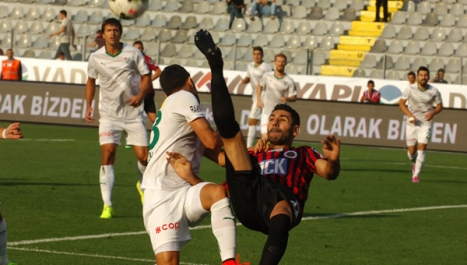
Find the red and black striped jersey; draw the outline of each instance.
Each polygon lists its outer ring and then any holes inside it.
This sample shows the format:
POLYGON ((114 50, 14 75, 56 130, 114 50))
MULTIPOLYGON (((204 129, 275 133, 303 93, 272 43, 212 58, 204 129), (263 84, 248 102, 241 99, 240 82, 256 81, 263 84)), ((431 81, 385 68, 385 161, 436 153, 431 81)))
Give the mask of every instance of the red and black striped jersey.
POLYGON ((270 179, 275 182, 277 182, 290 189, 297 197, 301 206, 301 209, 303 209, 308 196, 308 192, 309 186, 313 177, 316 172, 315 161, 319 159, 324 159, 326 158, 313 148, 308 146, 301 146, 299 147, 292 147, 288 148, 272 149, 266 152, 254 154, 251 151, 250 154, 256 157, 260 166, 262 175, 266 178, 270 179))

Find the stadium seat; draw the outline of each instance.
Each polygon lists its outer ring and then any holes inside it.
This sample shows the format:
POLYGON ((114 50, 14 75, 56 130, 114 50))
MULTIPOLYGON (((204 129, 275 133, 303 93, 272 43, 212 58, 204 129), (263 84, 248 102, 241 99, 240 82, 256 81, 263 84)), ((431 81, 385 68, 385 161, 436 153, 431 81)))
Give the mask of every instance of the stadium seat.
POLYGON ((290 6, 299 6, 300 4, 300 0, 286 0, 286 4, 290 6))
POLYGON ((294 22, 288 19, 284 19, 280 28, 279 32, 283 34, 291 34, 295 31, 295 27, 294 22))
POLYGON ((416 55, 420 53, 420 45, 418 41, 414 41, 412 40, 408 42, 405 48, 404 53, 407 54, 412 55, 416 55))
POLYGON ((343 15, 341 19, 343 21, 352 21, 356 20, 357 15, 356 14, 356 9, 352 7, 350 7, 345 10, 343 15))
POLYGON ((194 67, 198 68, 199 66, 198 62, 194 59, 190 59, 186 61, 185 66, 190 67, 194 67))
POLYGON ((24 34, 17 40, 16 47, 23 48, 30 48, 32 45, 32 39, 30 35, 24 34))
POLYGON ((177 30, 174 37, 171 40, 172 43, 183 43, 187 41, 188 39, 188 30, 187 30, 179 29, 181 30, 177 30))
POLYGON ((15 6, 10 13, 10 18, 13 19, 20 19, 24 18, 25 14, 25 12, 22 6, 15 6))
POLYGON ((148 10, 153 11, 160 11, 162 8, 162 0, 150 0, 150 4, 149 5, 148 10))
MULTIPOLYGON (((104 2, 108 1, 106 0, 89 0, 87 4, 88 5, 91 7, 98 8, 100 8, 104 6, 104 2)), ((72 1, 74 0, 70 0, 72 1)))
POLYGON ((444 69, 445 67, 444 61, 442 59, 438 58, 433 58, 429 64, 429 67, 428 67, 431 72, 436 72, 440 69, 444 69))
POLYGON ((329 51, 318 50, 314 50, 312 54, 312 65, 316 66, 320 66, 324 64, 325 63, 327 58, 327 54, 329 54, 329 51))
POLYGON ((437 52, 437 47, 436 43, 432 41, 427 41, 429 42, 426 42, 422 49, 421 53, 422 55, 426 55, 431 56, 436 54, 437 52))
POLYGON ((311 13, 309 14, 307 18, 313 20, 318 20, 322 19, 324 15, 323 11, 321 7, 315 7, 311 9, 311 13))
POLYGON ((210 12, 210 6, 209 2, 205 1, 201 1, 203 2, 198 3, 198 5, 195 11, 195 13, 200 14, 206 14, 210 12))
POLYGON ((390 24, 394 24, 399 25, 405 24, 406 20, 406 12, 402 11, 397 11, 393 16, 390 21, 390 24))
MULTIPOLYGON (((90 26, 84 23, 85 24, 81 24, 76 32, 76 35, 82 37, 88 36, 91 34, 91 30, 90 26)), ((123 39, 129 39, 124 36, 130 35, 135 33, 131 32, 134 29, 127 29, 123 35, 123 39)), ((136 39, 139 37, 139 31, 136 30, 137 34, 138 32, 138 37, 133 38, 136 39)), ((130 39, 132 39, 131 37, 130 39)))
MULTIPOLYGON (((39 8, 35 7, 31 7, 27 13, 26 12, 25 19, 30 20, 35 20, 39 19, 41 15, 40 12, 39 8)), ((0 7, 0 19, 2 16, 2 7, 0 7)))
POLYGON ((217 15, 222 15, 227 13, 227 5, 225 1, 217 1, 213 6, 211 13, 217 15))
POLYGON ((452 28, 447 37, 447 41, 452 42, 461 42, 463 38, 463 34, 461 30, 462 29, 456 28, 452 28))
POLYGON ((183 44, 178 52, 177 56, 181 58, 192 58, 190 57, 194 54, 192 46, 186 43, 184 44, 183 44))
POLYGON ((415 70, 419 69, 420 66, 428 67, 428 64, 425 58, 421 57, 417 57, 412 64, 412 65, 411 69, 415 70))
POLYGON ((467 28, 467 14, 465 15, 461 15, 457 21, 456 26, 457 27, 463 28, 467 28))
POLYGON ((438 51, 438 55, 441 56, 452 56, 454 53, 454 48, 452 44, 452 43, 447 42, 443 42, 440 47, 438 51))
POLYGON ((231 32, 226 32, 222 38, 221 37, 220 45, 229 46, 233 46, 236 42, 236 37, 235 33, 231 32))
POLYGON ((352 76, 355 77, 365 78, 366 76, 366 74, 364 70, 362 69, 356 69, 353 74, 352 76))
POLYGON ((166 26, 166 28, 173 29, 178 29, 180 28, 182 24, 182 20, 180 16, 178 15, 172 15, 166 26))
POLYGON ((454 15, 450 14, 445 14, 439 22, 439 25, 443 27, 451 27, 455 25, 456 23, 456 19, 454 15))
POLYGON ((278 20, 269 20, 266 24, 263 30, 264 34, 265 33, 273 34, 278 32, 280 24, 278 20))
POLYGON ((320 49, 326 50, 330 50, 335 48, 335 46, 334 42, 333 37, 329 36, 325 36, 322 40, 319 46, 320 49))
POLYGON ((463 5, 459 3, 455 3, 451 8, 449 13, 457 17, 458 16, 460 16, 464 14, 464 5, 463 5))
POLYGON ((299 67, 299 66, 292 63, 290 63, 286 65, 285 73, 293 75, 297 75, 301 74, 301 67, 299 67))
POLYGON ((392 80, 401 80, 399 73, 393 70, 390 70, 386 72, 386 74, 385 79, 392 80))
POLYGON ((269 42, 266 34, 261 33, 259 34, 258 34, 254 40, 253 46, 258 46, 263 47, 267 46, 269 42))
POLYGON ((190 13, 194 12, 194 2, 191 0, 184 0, 179 10, 178 11, 182 13, 190 13))
POLYGON ((48 49, 51 50, 56 51, 60 44, 60 38, 58 37, 52 37, 51 41, 50 39, 49 42, 48 49))
POLYGON ((167 25, 167 21, 165 16, 162 14, 157 14, 153 20, 152 21, 151 25, 154 27, 165 27, 167 25))
POLYGON ((286 17, 291 17, 291 9, 289 5, 285 5, 277 6, 277 3, 276 6, 276 15, 279 17, 285 18, 286 17))
POLYGON ((181 26, 182 29, 193 29, 197 27, 198 26, 197 17, 195 16, 188 16, 183 22, 181 26))
MULTIPOLYGON (((5 19, 0 22, 0 33, 12 32, 11 31, 13 27, 12 26, 11 20, 10 20, 5 19)), ((3 46, 3 43, 2 44, 3 46)))
POLYGON ((229 30, 229 24, 230 22, 228 18, 223 17, 218 19, 216 24, 213 30, 218 31, 224 32, 229 30))
POLYGON ((92 12, 88 19, 87 23, 92 24, 100 24, 104 21, 104 17, 101 11, 97 10, 93 12, 92 12))
POLYGON ((355 9, 355 10, 359 11, 364 9, 364 5, 363 0, 352 0, 351 6, 350 7, 355 9))
POLYGON ((441 2, 437 2, 433 10, 433 13, 440 16, 444 15, 448 13, 448 8, 446 4, 447 3, 441 2))
POLYGON ((410 65, 411 65, 409 58, 405 56, 400 56, 397 60, 395 64, 394 65, 394 69, 396 70, 405 71, 410 69, 410 65))
POLYGON ((430 13, 429 15, 428 13, 422 23, 422 25, 424 25, 433 27, 437 25, 439 20, 438 19, 438 15, 434 14, 435 13, 430 13))
POLYGON ((42 50, 37 57, 37 58, 42 59, 53 59, 52 56, 51 52, 50 51, 42 50))
POLYGON ((161 56, 166 57, 174 57, 177 53, 175 44, 171 43, 167 43, 164 47, 161 52, 161 56))
POLYGON ((240 71, 246 71, 248 66, 249 65, 245 62, 240 61, 236 61, 235 64, 235 70, 240 71))
POLYGON ((429 31, 427 27, 418 27, 413 37, 414 40, 419 40, 423 41, 429 39, 429 31))
POLYGON ((376 67, 377 69, 381 69, 385 68, 388 69, 392 69, 394 66, 394 62, 393 57, 388 55, 385 55, 381 57, 381 58, 377 63, 376 67))
POLYGON ((82 53, 75 53, 73 54, 72 55, 72 60, 75 61, 83 61, 83 58, 82 53))
POLYGON ((156 39, 158 34, 158 33, 155 28, 151 27, 145 27, 142 33, 141 32, 140 40, 145 41, 151 41, 156 39))
POLYGON ((393 40, 389 46, 387 52, 393 54, 398 54, 403 52, 403 45, 401 41, 396 39, 397 40, 393 40))
POLYGON ((31 34, 42 34, 44 32, 44 28, 42 23, 40 21, 36 21, 38 22, 33 23, 29 29, 28 33, 29 32, 31 34))
POLYGON ((247 33, 243 33, 238 40, 237 45, 238 46, 250 46, 252 44, 253 40, 251 34, 247 33))
POLYGON ((377 63, 375 56, 370 54, 366 54, 360 65, 361 68, 370 69, 375 68, 377 63))
POLYGON ((408 18, 406 23, 409 25, 421 25, 422 23, 422 18, 421 14, 417 12, 412 12, 414 13, 408 13, 408 18))
POLYGON ((235 19, 232 25, 231 30, 235 32, 244 32, 246 29, 246 21, 242 18, 235 18, 235 19))
POLYGON ((268 62, 273 62, 275 58, 276 53, 275 52, 273 49, 265 49, 264 52, 265 52, 264 55, 264 61, 270 63, 268 62))
POLYGON ((309 35, 311 32, 311 27, 309 22, 305 20, 302 20, 299 24, 296 29, 296 33, 302 35, 309 35))
POLYGON ((162 11, 169 12, 174 12, 178 11, 179 7, 179 3, 178 0, 167 0, 165 4, 162 9, 162 11))
POLYGON ((467 84, 467 74, 460 74, 458 75, 457 75, 454 81, 454 84, 464 85, 467 84))
POLYGON ((36 38, 36 39, 33 43, 31 47, 37 49, 44 49, 48 47, 49 45, 49 41, 46 35, 41 35, 36 38))
POLYGON ((165 28, 161 29, 158 36, 158 40, 161 42, 167 42, 171 40, 172 38, 172 34, 171 30, 167 29, 168 28, 165 28))
POLYGON ((429 2, 423 1, 419 3, 418 2, 417 8, 417 12, 421 13, 419 14, 425 15, 431 13, 431 7, 429 2))
POLYGON ((277 34, 275 34, 272 38, 269 44, 269 47, 274 48, 280 48, 285 46, 285 41, 283 35, 277 34))
POLYGON ((403 40, 407 40, 411 39, 413 34, 412 33, 411 27, 407 26, 402 26, 399 30, 399 31, 396 36, 397 39, 403 40))
POLYGON ((347 1, 345 0, 336 0, 333 5, 333 7, 339 9, 337 10, 342 11, 346 9, 347 9, 347 1))
POLYGON ((387 46, 385 41, 380 39, 377 39, 373 45, 370 50, 370 52, 375 53, 382 53, 386 52, 387 46))
POLYGON ((41 16, 41 19, 45 21, 49 21, 49 22, 54 20, 56 16, 56 14, 55 10, 54 10, 49 7, 45 9, 44 10, 41 16))
POLYGON ((445 28, 437 27, 433 30, 433 31, 431 35, 431 40, 438 41, 440 42, 445 41, 446 37, 446 33, 444 29, 445 28))
POLYGON ((244 52, 244 56, 240 59, 243 61, 247 62, 251 62, 253 61, 252 50, 250 49, 246 49, 248 50, 244 52))
POLYGON ((316 5, 316 6, 320 7, 324 10, 326 10, 330 8, 331 6, 331 1, 327 0, 319 0, 316 5))
POLYGON ((291 62, 293 58, 292 53, 290 50, 280 50, 280 52, 278 53, 284 54, 286 57, 288 62, 291 62))
POLYGON ((312 35, 310 35, 306 37, 302 45, 303 45, 303 48, 312 49, 314 49, 318 47, 318 38, 312 35))
POLYGON ((321 21, 320 20, 315 26, 313 30, 313 35, 317 36, 321 36, 326 35, 328 31, 327 24, 321 21))
POLYGON ((247 32, 251 33, 255 33, 260 32, 263 30, 263 26, 261 21, 258 18, 250 23, 248 27, 247 32))
POLYGON ((152 18, 150 17, 149 12, 146 12, 141 15, 141 16, 136 19, 135 25, 139 27, 145 27, 150 25, 151 23, 152 18))
POLYGON ((84 0, 72 0, 68 2, 67 5, 68 6, 76 7, 81 6, 83 6, 88 2, 84 0))
POLYGON ((373 69, 375 70, 371 71, 370 75, 368 76, 369 78, 378 79, 384 79, 384 72, 382 70, 378 69, 373 69))
POLYGON ((327 10, 324 20, 333 21, 338 20, 340 18, 340 14, 338 9, 334 7, 332 7, 327 10))
POLYGON ((17 33, 22 34, 28 31, 29 27, 27 22, 23 20, 19 20, 14 28, 14 32, 17 33))
POLYGON ((308 51, 303 49, 298 49, 296 55, 292 58, 292 62, 295 64, 300 65, 307 65, 308 61, 309 63, 309 58, 308 51))
POLYGON ((307 12, 306 7, 302 6, 294 6, 292 12, 292 18, 297 19, 303 19, 307 16, 307 12))
POLYGON ((396 37, 396 30, 394 26, 390 24, 386 24, 386 25, 382 32, 381 37, 385 39, 392 39, 396 37))
POLYGON ((446 65, 445 71, 448 73, 460 73, 462 67, 461 63, 461 59, 457 58, 451 58, 446 65))
POLYGON ((328 32, 329 35, 338 37, 339 36, 343 35, 344 31, 344 26, 341 22, 337 21, 335 22, 334 22, 328 32))
POLYGON ((286 45, 288 48, 297 49, 301 47, 301 40, 300 36, 296 35, 292 35, 294 36, 290 36, 286 44, 286 45))
POLYGON ((88 18, 89 16, 86 10, 80 10, 72 17, 72 21, 78 23, 83 23, 88 21, 88 18))
POLYGON ((243 57, 242 49, 238 49, 235 47, 231 47, 228 53, 227 53, 225 57, 227 60, 236 61, 243 57))
POLYGON ((36 0, 36 3, 43 4, 41 5, 54 4, 52 3, 56 0, 36 0))
POLYGON ((157 56, 159 47, 158 48, 158 43, 153 41, 149 41, 151 42, 144 43, 144 47, 145 49, 144 51, 146 55, 151 56, 157 56))
POLYGON ((213 28, 214 27, 214 23, 212 18, 210 17, 204 17, 201 21, 199 25, 199 28, 209 30, 213 28))

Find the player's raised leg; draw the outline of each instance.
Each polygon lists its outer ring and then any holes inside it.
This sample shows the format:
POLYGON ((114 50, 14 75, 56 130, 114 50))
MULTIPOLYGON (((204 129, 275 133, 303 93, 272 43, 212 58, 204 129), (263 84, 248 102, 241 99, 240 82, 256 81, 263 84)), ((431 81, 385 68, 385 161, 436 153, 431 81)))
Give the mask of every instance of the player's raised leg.
POLYGON ((211 88, 211 93, 213 113, 214 120, 224 144, 224 150, 232 165, 236 171, 247 170, 251 170, 252 168, 245 141, 238 123, 235 119, 234 107, 223 74, 223 61, 221 51, 215 44, 209 32, 205 30, 199 30, 195 36, 195 43, 198 48, 206 57, 210 66, 212 75, 211 88))

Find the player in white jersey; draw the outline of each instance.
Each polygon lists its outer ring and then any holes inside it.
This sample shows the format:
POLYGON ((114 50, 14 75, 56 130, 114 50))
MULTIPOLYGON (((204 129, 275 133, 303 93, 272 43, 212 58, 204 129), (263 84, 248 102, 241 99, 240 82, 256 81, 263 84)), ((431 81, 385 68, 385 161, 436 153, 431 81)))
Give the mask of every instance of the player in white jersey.
POLYGON ((212 229, 218 243, 223 264, 235 264, 236 231, 235 218, 231 211, 229 199, 223 186, 203 181, 195 176, 191 179, 185 180, 179 177, 167 160, 167 152, 178 152, 182 154, 192 162, 194 171, 198 172, 203 155, 220 148, 221 144, 216 132, 212 129, 201 108, 196 89, 188 72, 182 67, 178 65, 171 65, 164 69, 160 77, 160 84, 167 97, 159 110, 151 132, 148 165, 143 178, 141 188, 144 192, 143 214, 145 227, 150 237, 153 249, 155 253, 157 264, 179 264, 180 249, 191 240, 189 228, 195 226, 210 212, 212 229))
POLYGON ((399 102, 399 106, 403 113, 407 116, 406 131, 406 140, 408 148, 408 158, 413 162, 412 171, 412 181, 415 183, 419 182, 419 175, 425 161, 425 154, 428 142, 431 137, 432 125, 434 115, 435 115, 442 111, 442 99, 438 89, 428 84, 429 76, 429 69, 425 67, 420 67, 417 72, 417 79, 418 83, 410 84, 405 90, 399 102))
POLYGON ((269 72, 263 75, 257 89, 257 107, 262 109, 261 122, 261 129, 262 139, 267 141, 267 127, 270 114, 276 105, 280 103, 285 104, 288 102, 296 101, 297 93, 294 80, 285 73, 285 67, 287 63, 287 57, 283 54, 276 54, 274 63, 275 69, 273 72, 269 72), (264 92, 264 99, 263 101, 262 94, 264 92))
POLYGON ((252 90, 252 104, 249 117, 248 123, 249 127, 247 137, 247 147, 253 146, 256 134, 256 126, 258 121, 261 117, 261 110, 257 106, 257 88, 261 79, 264 74, 273 70, 270 65, 263 61, 263 48, 256 46, 258 47, 253 47, 253 62, 249 63, 248 66, 246 76, 242 81, 243 85, 244 84, 250 83, 252 90))
POLYGON ((133 47, 120 42, 122 30, 122 25, 117 19, 109 18, 102 23, 102 30, 106 45, 90 55, 88 66, 88 78, 86 86, 86 119, 89 123, 94 121, 92 103, 95 94, 96 78, 100 81, 99 106, 100 119, 99 124, 99 138, 102 154, 102 162, 100 170, 100 185, 104 208, 100 218, 112 218, 114 214, 111 197, 115 179, 114 170, 114 165, 117 147, 120 143, 121 132, 126 131, 126 142, 131 145, 138 159, 138 169, 141 177, 146 167, 148 152, 148 142, 146 129, 143 120, 143 108, 142 103, 150 88, 149 70, 140 51, 133 47))

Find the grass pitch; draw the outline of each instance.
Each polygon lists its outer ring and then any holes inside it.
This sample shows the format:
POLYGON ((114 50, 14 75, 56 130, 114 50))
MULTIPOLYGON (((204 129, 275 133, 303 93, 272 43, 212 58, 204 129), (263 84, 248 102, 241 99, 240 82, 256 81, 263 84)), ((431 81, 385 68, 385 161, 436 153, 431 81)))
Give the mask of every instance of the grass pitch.
MULTIPOLYGON (((428 152, 426 164, 420 177, 421 183, 411 183, 411 166, 404 150, 350 146, 342 145, 342 171, 337 181, 326 181, 317 176, 312 182, 303 222, 290 232, 289 245, 280 264, 465 264, 467 257, 467 234, 465 222, 467 218, 467 154, 428 152)), ((144 230, 139 197, 134 186, 137 180, 135 157, 132 150, 119 147, 115 166, 116 180, 113 196, 116 218, 107 221, 99 218, 102 208, 99 184, 100 149, 98 144, 97 129, 59 126, 23 124, 24 140, 14 141, 0 141, 0 211, 8 222, 9 258, 20 265, 33 264, 155 264, 149 238, 144 230)), ((181 250, 181 264, 220 264, 217 246, 207 219, 199 228, 192 231, 193 241, 181 250)), ((266 236, 238 226, 238 252, 243 260, 258 264, 266 236)), ((220 183, 224 177, 224 170, 211 162, 205 160, 200 175, 203 179, 220 183)), ((310 144, 320 150, 320 144, 310 144)))

